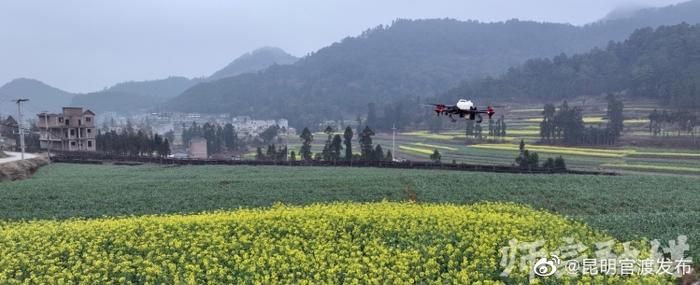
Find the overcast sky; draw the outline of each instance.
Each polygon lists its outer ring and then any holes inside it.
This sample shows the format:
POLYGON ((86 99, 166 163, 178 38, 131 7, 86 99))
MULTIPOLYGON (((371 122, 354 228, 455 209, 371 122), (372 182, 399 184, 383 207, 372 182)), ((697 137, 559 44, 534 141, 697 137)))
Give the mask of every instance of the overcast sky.
POLYGON ((193 0, 189 1, 171 0, 152 1, 140 0, 44 0, 0 0, 0 85, 17 77, 35 78, 53 86, 72 92, 86 92, 98 90, 121 81, 155 79, 176 75, 194 77, 209 75, 240 55, 261 46, 277 46, 297 56, 302 56, 348 36, 353 36, 370 27, 388 23, 397 18, 454 18, 463 20, 498 21, 514 18, 529 20, 583 24, 602 18, 611 10, 620 5, 664 6, 684 1, 680 0, 411 0, 262 0, 238 1, 193 0))

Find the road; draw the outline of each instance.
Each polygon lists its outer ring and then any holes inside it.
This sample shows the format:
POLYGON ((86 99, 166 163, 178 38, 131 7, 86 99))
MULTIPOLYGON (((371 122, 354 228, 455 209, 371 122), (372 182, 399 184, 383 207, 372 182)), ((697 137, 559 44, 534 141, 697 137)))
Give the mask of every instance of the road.
MULTIPOLYGON (((10 157, 4 158, 0 158, 0 164, 6 163, 9 162, 16 161, 21 159, 21 153, 17 152, 11 152, 5 151, 5 155, 6 154, 10 157)), ((29 153, 25 153, 25 159, 28 159, 36 157, 36 155, 34 154, 29 153)))

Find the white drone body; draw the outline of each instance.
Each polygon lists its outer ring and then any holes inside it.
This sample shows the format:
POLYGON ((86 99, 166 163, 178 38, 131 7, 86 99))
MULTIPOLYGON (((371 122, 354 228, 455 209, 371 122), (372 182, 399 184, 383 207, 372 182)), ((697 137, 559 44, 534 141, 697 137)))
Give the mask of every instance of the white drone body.
POLYGON ((456 107, 460 109, 460 110, 467 111, 471 110, 474 108, 474 104, 473 102, 469 100, 462 99, 457 102, 456 107))

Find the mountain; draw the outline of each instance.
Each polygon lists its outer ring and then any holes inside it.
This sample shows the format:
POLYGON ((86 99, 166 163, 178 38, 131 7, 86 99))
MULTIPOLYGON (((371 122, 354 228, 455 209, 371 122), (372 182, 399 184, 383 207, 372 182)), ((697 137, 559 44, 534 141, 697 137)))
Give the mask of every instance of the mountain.
POLYGON ((633 17, 642 10, 649 9, 656 9, 652 8, 638 4, 633 3, 629 3, 621 6, 616 7, 615 9, 610 12, 602 19, 600 21, 604 22, 607 21, 625 19, 633 17))
POLYGON ((589 95, 599 95, 605 93, 625 92, 631 97, 653 98, 676 108, 700 110, 700 25, 679 24, 674 26, 663 26, 656 29, 648 28, 637 30, 626 41, 610 43, 606 49, 596 49, 587 53, 573 56, 560 55, 551 59, 533 59, 518 67, 512 68, 504 75, 495 79, 485 79, 468 81, 438 97, 437 100, 455 101, 459 98, 479 98, 490 101, 515 101, 530 100, 555 101, 589 95))
POLYGON ((326 47, 301 59, 292 65, 274 66, 256 74, 246 74, 198 84, 166 103, 164 108, 176 111, 226 113, 264 117, 285 117, 295 126, 309 126, 327 119, 353 118, 358 114, 366 112, 368 103, 391 104, 417 96, 426 98, 455 86, 467 78, 480 78, 488 75, 496 76, 529 59, 554 56, 563 53, 571 54, 585 52, 595 47, 605 47, 610 40, 622 40, 639 27, 700 21, 700 0, 663 8, 643 9, 626 18, 603 20, 581 27, 571 25, 512 20, 507 22, 487 23, 446 19, 412 20, 397 20, 389 26, 380 26, 326 47))
POLYGON ((298 59, 279 48, 271 47, 264 47, 242 55, 226 66, 209 77, 189 79, 184 77, 171 77, 164 79, 145 81, 132 81, 120 83, 101 91, 78 95, 72 100, 72 104, 78 106, 86 106, 97 112, 112 111, 123 113, 137 113, 157 109, 160 104, 175 97, 191 87, 199 83, 251 72, 257 72, 273 65, 291 64, 298 59))
POLYGON ((239 57, 222 69, 211 75, 208 79, 211 80, 216 80, 227 77, 230 77, 245 73, 254 73, 265 69, 273 65, 283 65, 292 64, 298 60, 298 58, 287 53, 283 50, 275 47, 262 47, 239 57))
POLYGON ((31 100, 23 104, 23 111, 27 118, 33 116, 37 113, 44 111, 57 112, 63 107, 69 105, 71 98, 73 94, 56 88, 34 79, 20 78, 11 81, 0 87, 0 113, 4 115, 9 114, 16 116, 17 110, 16 104, 12 103, 11 100, 22 98, 30 99, 31 100))
POLYGON ((147 111, 176 96, 195 84, 204 81, 201 79, 190 79, 183 77, 170 77, 165 79, 145 81, 132 81, 120 83, 101 91, 77 95, 72 99, 71 104, 77 106, 84 106, 96 112, 114 111, 122 113, 139 112, 147 111))
POLYGON ((131 114, 138 114, 151 111, 152 108, 163 102, 162 98, 145 94, 117 91, 107 91, 109 90, 92 93, 80 94, 75 96, 71 102, 71 105, 76 106, 80 106, 88 108, 98 114, 109 111, 131 114))

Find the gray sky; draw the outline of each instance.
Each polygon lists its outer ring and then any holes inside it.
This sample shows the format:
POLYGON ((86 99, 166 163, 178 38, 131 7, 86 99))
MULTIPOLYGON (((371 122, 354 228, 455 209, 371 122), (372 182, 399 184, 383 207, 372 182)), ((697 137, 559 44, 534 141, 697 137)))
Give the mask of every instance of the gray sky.
POLYGON ((95 91, 121 81, 155 79, 176 75, 191 77, 208 75, 244 53, 262 46, 277 46, 297 56, 302 56, 348 36, 353 36, 370 27, 388 23, 397 18, 454 18, 463 20, 498 21, 514 18, 552 22, 566 22, 579 25, 600 19, 617 6, 633 3, 651 6, 662 6, 682 2, 683 0, 406 0, 263 0, 238 1, 194 0, 189 1, 173 0, 148 1, 144 0, 0 0, 0 85, 18 77, 34 78, 68 91, 77 92, 95 91))

